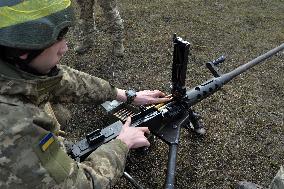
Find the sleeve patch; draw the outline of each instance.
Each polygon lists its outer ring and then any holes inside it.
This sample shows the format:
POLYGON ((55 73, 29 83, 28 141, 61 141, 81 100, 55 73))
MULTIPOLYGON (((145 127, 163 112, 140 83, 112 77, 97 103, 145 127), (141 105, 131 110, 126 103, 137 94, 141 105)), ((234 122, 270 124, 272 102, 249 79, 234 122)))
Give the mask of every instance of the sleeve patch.
POLYGON ((51 132, 46 135, 44 137, 40 142, 39 145, 41 149, 43 152, 47 150, 50 145, 55 141, 53 134, 51 132))

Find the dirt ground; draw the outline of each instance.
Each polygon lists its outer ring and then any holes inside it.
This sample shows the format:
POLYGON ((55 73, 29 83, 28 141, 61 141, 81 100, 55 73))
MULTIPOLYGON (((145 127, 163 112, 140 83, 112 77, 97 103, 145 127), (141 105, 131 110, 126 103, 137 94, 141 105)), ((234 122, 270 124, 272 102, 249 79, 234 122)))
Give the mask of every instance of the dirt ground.
MULTIPOLYGON (((191 43, 191 48, 187 76, 187 88, 189 89, 213 77, 205 67, 205 63, 222 55, 228 57, 220 68, 224 73, 230 71, 238 66, 247 62, 284 42, 284 0, 221 0, 217 1, 199 0, 118 0, 125 27, 125 56, 121 58, 116 58, 111 55, 111 46, 110 35, 107 31, 107 26, 100 8, 97 16, 98 32, 93 34, 96 43, 92 49, 83 55, 76 55, 72 50, 77 40, 72 30, 69 37, 70 50, 63 62, 77 69, 108 80, 119 88, 152 89, 159 89, 168 93, 170 89, 172 54, 173 48, 171 36, 175 33, 191 43)), ((207 132, 205 136, 201 138, 186 130, 182 131, 178 153, 176 173, 176 188, 199 189, 222 189, 233 188, 239 180, 249 180, 267 188, 283 162, 284 147, 284 51, 244 73, 228 84, 223 89, 194 107, 203 117, 207 132)), ((127 163, 128 172, 146 188, 162 188, 164 183, 166 170, 168 146, 159 140, 155 140, 148 154, 142 155, 132 154, 127 163)), ((97 105, 80 105, 72 104, 68 106, 74 115, 67 129, 69 139, 76 140, 93 130, 108 125, 107 115, 97 105)), ((129 182, 123 178, 112 188, 134 188, 129 182)))

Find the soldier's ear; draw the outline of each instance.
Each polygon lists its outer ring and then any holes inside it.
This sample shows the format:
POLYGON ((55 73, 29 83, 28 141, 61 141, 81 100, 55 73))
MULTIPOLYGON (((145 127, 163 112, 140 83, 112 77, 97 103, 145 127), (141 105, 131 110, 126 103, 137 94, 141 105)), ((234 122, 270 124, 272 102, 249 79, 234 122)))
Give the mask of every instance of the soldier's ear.
POLYGON ((26 53, 20 56, 19 57, 20 59, 25 60, 28 58, 29 53, 26 53))

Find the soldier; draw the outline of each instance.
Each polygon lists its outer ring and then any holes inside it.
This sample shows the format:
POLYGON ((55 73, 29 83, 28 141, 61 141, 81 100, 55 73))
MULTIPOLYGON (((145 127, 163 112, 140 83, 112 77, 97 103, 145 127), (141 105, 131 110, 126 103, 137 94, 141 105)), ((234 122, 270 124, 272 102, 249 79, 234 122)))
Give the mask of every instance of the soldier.
POLYGON ((137 128, 129 127, 131 121, 129 117, 119 135, 115 140, 101 146, 87 157, 85 161, 80 163, 73 160, 66 154, 58 136, 60 132, 55 119, 49 114, 45 112, 46 102, 54 102, 100 103, 109 99, 132 102, 136 104, 157 103, 169 100, 159 90, 151 91, 140 91, 135 94, 115 87, 106 81, 57 63, 68 49, 64 36, 73 21, 74 17, 70 0, 51 0, 47 1, 37 0, 28 0, 24 1, 14 0, 6 1, 0 0, 0 136, 0 188, 7 189, 54 188, 109 188, 122 175, 125 165, 126 157, 129 149, 150 145, 143 133, 150 133, 147 127, 137 128))
MULTIPOLYGON (((112 36, 113 44, 113 53, 115 56, 122 57, 124 52, 123 40, 124 38, 124 32, 123 21, 120 16, 118 9, 116 0, 97 0, 97 4, 102 8, 106 20, 109 26, 109 30, 112 36)), ((96 6, 95 0, 77 0, 80 10, 80 18, 78 26, 80 31, 80 36, 81 40, 79 44, 75 48, 76 53, 83 53, 89 49, 93 43, 93 38, 92 34, 93 30, 97 30, 96 29, 95 19, 96 13, 95 14, 96 6)))

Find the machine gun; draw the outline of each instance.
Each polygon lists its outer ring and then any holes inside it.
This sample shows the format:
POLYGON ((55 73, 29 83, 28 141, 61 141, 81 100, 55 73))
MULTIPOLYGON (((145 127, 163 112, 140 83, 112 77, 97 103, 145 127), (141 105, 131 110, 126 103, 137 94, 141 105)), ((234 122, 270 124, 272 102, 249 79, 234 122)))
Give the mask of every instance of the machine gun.
MULTIPOLYGON (((99 129, 89 134, 82 140, 73 145, 69 153, 71 157, 78 161, 83 161, 87 156, 101 145, 117 137, 122 127, 123 123, 129 115, 132 119, 131 126, 136 127, 142 126, 144 127, 148 127, 152 134, 153 134, 169 145, 169 151, 166 178, 164 188, 169 189, 174 188, 175 174, 177 153, 181 128, 190 129, 192 127, 197 133, 204 134, 203 126, 200 122, 198 114, 193 111, 191 107, 221 89, 221 87, 243 72, 258 64, 280 51, 284 49, 284 43, 262 55, 228 73, 221 74, 217 67, 217 65, 225 61, 225 57, 223 56, 213 61, 206 64, 206 66, 214 76, 213 78, 189 90, 186 90, 185 83, 190 43, 175 35, 173 38, 174 48, 172 70, 172 81, 171 100, 168 102, 150 106, 140 106, 139 108, 131 106, 127 104, 115 101, 103 103, 106 110, 118 118, 117 121, 103 129, 99 129)), ((124 175, 136 188, 143 188, 138 182, 125 172, 124 175)))

